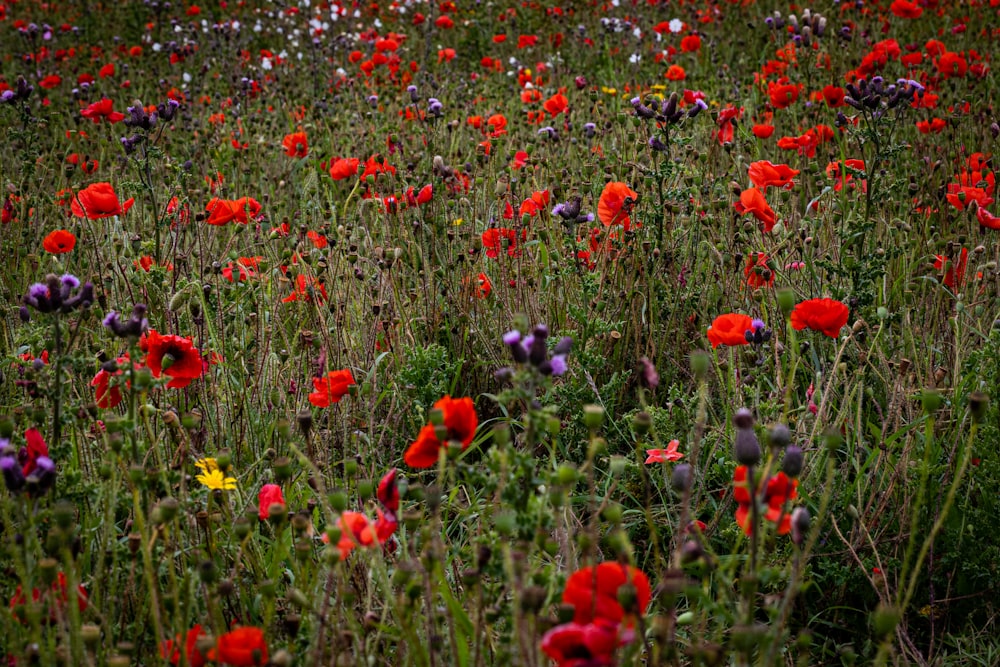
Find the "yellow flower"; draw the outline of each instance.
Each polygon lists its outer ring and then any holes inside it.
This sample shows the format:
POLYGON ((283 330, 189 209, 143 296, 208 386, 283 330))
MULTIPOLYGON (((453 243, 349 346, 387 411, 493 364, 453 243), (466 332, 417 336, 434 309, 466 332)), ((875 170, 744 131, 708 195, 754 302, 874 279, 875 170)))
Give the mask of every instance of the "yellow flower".
POLYGON ((236 479, 232 477, 227 477, 219 467, 215 458, 205 458, 197 461, 196 466, 204 471, 195 478, 209 490, 229 490, 236 489, 236 479))
POLYGON ((463 218, 457 218, 452 222, 453 226, 461 226, 464 222, 463 218))
POLYGON ((613 95, 617 94, 617 90, 618 89, 609 87, 601 86, 601 91, 606 94, 613 95))

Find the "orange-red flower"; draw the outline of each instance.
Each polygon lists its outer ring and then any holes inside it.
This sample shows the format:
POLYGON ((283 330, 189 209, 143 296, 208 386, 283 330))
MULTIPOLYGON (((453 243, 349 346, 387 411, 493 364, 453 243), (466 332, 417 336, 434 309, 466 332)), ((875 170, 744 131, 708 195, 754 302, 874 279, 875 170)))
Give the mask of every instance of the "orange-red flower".
POLYGON ((161 657, 166 658, 174 665, 180 665, 182 647, 186 656, 186 664, 192 667, 205 667, 206 659, 197 649, 197 638, 206 635, 200 624, 194 626, 186 634, 183 644, 179 635, 173 640, 165 640, 160 650, 161 657))
POLYGON ((262 206, 254 199, 247 196, 236 200, 226 200, 218 198, 211 199, 206 206, 206 210, 209 214, 206 222, 211 225, 221 226, 233 222, 247 225, 251 218, 256 218, 260 213, 262 206))
POLYGON ((586 624, 601 620, 605 620, 615 624, 629 621, 637 615, 643 614, 648 606, 651 598, 651 590, 648 578, 642 571, 634 567, 615 562, 605 562, 596 566, 583 568, 575 572, 567 579, 563 596, 563 602, 574 607, 573 623, 586 624), (624 609, 619 601, 618 592, 621 586, 630 583, 635 589, 635 606, 630 609, 624 609))
POLYGON ((742 214, 750 213, 758 220, 763 223, 765 232, 770 232, 778 221, 775 213, 768 204, 762 192, 755 187, 751 187, 743 191, 740 196, 740 200, 734 204, 737 211, 742 214))
POLYGON ((736 512, 736 521, 747 536, 752 533, 752 521, 751 506, 754 496, 760 497, 762 490, 764 495, 761 499, 766 507, 762 515, 767 520, 777 524, 777 533, 783 535, 791 530, 791 513, 785 504, 796 498, 798 481, 787 477, 784 472, 779 472, 765 481, 759 478, 755 480, 756 489, 752 495, 747 475, 749 469, 745 466, 738 466, 734 473, 734 498, 738 505, 736 512))
POLYGON ((909 19, 915 19, 920 17, 923 12, 923 8, 913 2, 906 0, 895 0, 890 6, 890 11, 897 17, 909 19))
POLYGON ((766 192, 767 187, 789 188, 794 184, 792 179, 801 172, 791 168, 786 164, 775 165, 769 161, 757 161, 750 164, 748 171, 749 178, 756 188, 766 192))
POLYGON ((948 184, 947 200, 957 209, 964 210, 973 200, 980 207, 987 206, 993 203, 993 198, 989 196, 984 189, 977 187, 960 185, 955 183, 948 184))
POLYGON ((43 247, 45 251, 54 254, 63 254, 72 251, 75 246, 77 239, 73 233, 66 230, 61 229, 49 233, 43 240, 43 247))
POLYGON ((269 659, 268 650, 263 631, 255 627, 241 627, 225 634, 218 638, 216 647, 209 651, 208 658, 233 667, 254 667, 266 664, 269 659))
POLYGON ((964 284, 968 258, 968 248, 962 248, 957 262, 953 261, 944 255, 935 255, 935 259, 934 268, 940 271, 944 270, 943 280, 943 284, 952 289, 961 288, 964 284))
POLYGON ((125 114, 113 111, 113 100, 104 98, 96 102, 92 103, 81 111, 81 116, 89 119, 98 124, 102 118, 107 120, 113 124, 124 120, 125 114))
POLYGON ((127 353, 125 355, 116 359, 119 368, 116 372, 111 373, 101 368, 92 380, 90 385, 95 388, 95 402, 98 407, 104 409, 114 408, 122 401, 123 397, 119 387, 111 385, 110 381, 113 376, 120 376, 123 372, 121 366, 126 365, 129 361, 129 357, 127 353))
POLYGON ((543 104, 543 108, 553 117, 557 116, 568 108, 568 101, 565 95, 558 93, 551 97, 543 104))
POLYGON ((329 170, 329 174, 333 180, 341 180, 357 176, 360 162, 359 158, 340 158, 332 162, 329 170))
POLYGON ((175 335, 161 335, 156 330, 151 330, 139 340, 141 350, 147 353, 145 364, 156 378, 166 375, 171 378, 167 385, 168 388, 182 388, 188 386, 191 381, 202 376, 204 369, 200 353, 195 347, 191 339, 175 335))
MULTIPOLYGON (((837 179, 834 185, 834 191, 840 192, 846 185, 853 189, 857 186, 853 174, 848 172, 851 170, 861 172, 865 172, 865 164, 863 160, 859 159, 847 159, 840 162, 829 162, 825 170, 828 177, 837 179)), ((861 179, 862 191, 867 193, 867 179, 861 179)))
POLYGON ((995 230, 1000 230, 1000 216, 995 216, 983 207, 978 205, 977 210, 977 219, 981 226, 995 230))
POLYGON ((786 83, 782 84, 770 82, 768 84, 768 93, 770 101, 773 107, 777 109, 783 109, 791 105, 797 100, 802 88, 802 84, 790 84, 786 83))
POLYGON ((351 386, 356 384, 350 369, 330 371, 325 377, 312 379, 315 391, 309 394, 309 401, 316 407, 325 408, 334 403, 339 403, 344 396, 348 394, 351 386))
POLYGON ((281 301, 286 303, 303 300, 310 304, 314 299, 321 303, 326 301, 327 295, 324 284, 318 279, 312 276, 307 276, 301 273, 296 276, 294 290, 286 297, 281 301))
POLYGON ((556 667, 580 667, 592 665, 603 666, 615 664, 613 655, 620 642, 618 627, 610 622, 603 621, 589 624, 568 623, 556 626, 544 634, 541 644, 542 651, 556 662, 556 667))
POLYGON ((519 256, 520 251, 518 246, 519 240, 523 242, 527 237, 527 232, 522 228, 520 238, 515 230, 504 228, 491 228, 482 233, 481 240, 487 257, 492 258, 496 258, 503 249, 505 240, 507 244, 506 249, 507 255, 511 257, 519 256))
MULTIPOLYGON (((468 397, 454 399, 449 396, 445 396, 434 404, 433 409, 442 411, 442 426, 445 430, 444 440, 458 442, 464 450, 472 443, 478 423, 478 419, 472 399, 468 397)), ((421 429, 416 440, 409 446, 404 455, 405 464, 415 468, 426 468, 434 466, 438 462, 439 450, 447 444, 438 438, 437 427, 432 424, 427 424, 421 429)))
POLYGON ((600 196, 598 204, 598 217, 604 226, 622 225, 625 231, 629 231, 631 226, 630 212, 638 198, 638 194, 622 182, 609 182, 605 186, 600 196))
POLYGON ((801 330, 808 328, 815 331, 819 331, 832 338, 837 338, 841 329, 847 322, 849 315, 849 308, 841 302, 833 299, 825 298, 819 298, 800 302, 791 313, 791 322, 794 329, 801 330))
POLYGON ((756 289, 767 286, 772 286, 775 279, 775 275, 769 264, 771 258, 763 252, 748 253, 744 273, 749 287, 756 289))
POLYGON ((308 153, 308 142, 306 132, 295 132, 285 136, 282 143, 286 155, 295 158, 304 158, 308 153))
POLYGON ((286 503, 280 486, 272 483, 263 485, 258 494, 258 512, 260 521, 266 521, 270 517, 272 505, 278 505, 285 507, 286 503))
POLYGON ((106 182, 102 182, 93 184, 78 192, 71 202, 71 210, 76 217, 85 217, 92 220, 105 218, 126 213, 134 203, 134 198, 129 199, 123 203, 120 202, 110 183, 106 182))
POLYGON ((720 345, 736 346, 749 344, 745 336, 746 331, 752 331, 752 318, 746 315, 730 313, 718 316, 713 321, 707 332, 707 336, 714 349, 720 345))

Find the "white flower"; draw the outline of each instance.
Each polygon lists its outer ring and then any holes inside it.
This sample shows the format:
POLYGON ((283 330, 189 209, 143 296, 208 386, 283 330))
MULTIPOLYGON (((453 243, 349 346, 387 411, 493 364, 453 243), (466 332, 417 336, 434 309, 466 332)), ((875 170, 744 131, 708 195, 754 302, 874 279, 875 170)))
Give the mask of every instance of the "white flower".
POLYGON ((680 19, 674 18, 669 22, 668 26, 672 34, 673 33, 678 33, 682 31, 683 27, 683 23, 680 19))

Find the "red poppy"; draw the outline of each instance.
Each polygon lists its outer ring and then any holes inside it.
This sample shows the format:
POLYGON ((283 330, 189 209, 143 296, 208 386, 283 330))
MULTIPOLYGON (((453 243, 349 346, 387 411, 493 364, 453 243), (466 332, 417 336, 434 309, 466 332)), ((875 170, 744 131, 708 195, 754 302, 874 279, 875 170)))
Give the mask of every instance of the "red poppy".
POLYGON ((394 468, 387 472, 380 481, 377 490, 377 499, 383 505, 387 512, 394 513, 398 511, 400 499, 400 494, 397 483, 397 470, 394 468))
POLYGON ((944 270, 943 284, 952 289, 961 288, 964 284, 968 258, 968 248, 962 248, 957 263, 943 255, 935 255, 935 259, 934 268, 940 271, 944 270))
POLYGON ((379 155, 373 155, 366 161, 364 170, 360 177, 364 180, 369 176, 376 178, 382 174, 387 174, 396 175, 396 168, 388 163, 384 158, 379 162, 379 155))
POLYGON ((253 667, 266 664, 269 658, 264 633, 261 629, 254 627, 241 627, 225 634, 218 638, 216 647, 210 650, 207 656, 209 660, 217 661, 235 667, 253 667))
POLYGON ((295 279, 295 286, 293 291, 281 301, 286 303, 303 300, 310 304, 315 299, 321 303, 326 301, 327 295, 324 284, 314 277, 302 274, 298 274, 295 279))
POLYGON ((325 408, 332 404, 339 403, 349 392, 351 386, 356 384, 350 369, 341 369, 343 370, 330 371, 325 377, 312 379, 315 391, 309 394, 309 402, 317 407, 325 408))
POLYGON ((752 132, 757 138, 764 139, 771 137, 775 130, 774 125, 764 124, 754 124, 752 127, 752 132))
POLYGON ((635 615, 642 615, 650 603, 651 595, 650 583, 644 572, 634 567, 615 562, 605 562, 596 566, 583 568, 575 572, 567 579, 563 596, 563 603, 574 606, 574 623, 586 624, 601 620, 617 624, 630 621, 635 615), (635 607, 625 610, 619 602, 618 593, 621 586, 630 583, 635 589, 635 607))
POLYGON ((261 521, 266 521, 271 514, 271 506, 278 505, 282 507, 286 507, 286 503, 280 486, 276 484, 264 484, 258 494, 258 501, 259 517, 261 521))
POLYGON ((39 81, 39 86, 44 89, 48 90, 56 87, 60 84, 62 80, 60 76, 56 75, 48 75, 39 81))
POLYGON ((91 185, 77 193, 71 202, 71 210, 76 217, 85 217, 92 220, 106 218, 126 213, 134 203, 134 198, 131 198, 121 204, 111 184, 107 182, 100 182, 91 185))
MULTIPOLYGON (((55 622, 57 618, 65 614, 65 607, 69 600, 68 593, 68 584, 64 572, 60 571, 48 591, 43 591, 37 588, 32 588, 32 602, 38 604, 44 600, 48 602, 49 620, 55 622)), ((27 604, 21 585, 18 585, 10 601, 9 605, 13 615, 21 622, 25 622, 23 606, 27 604)), ((86 608, 88 603, 88 596, 83 586, 79 584, 76 597, 79 611, 83 612, 86 608)))
POLYGON ((306 132, 297 132, 286 135, 282 141, 282 145, 287 156, 295 158, 304 158, 308 153, 308 144, 306 132))
POLYGON ((842 327, 847 323, 849 316, 849 308, 841 302, 833 299, 825 298, 819 298, 800 302, 791 313, 791 322, 794 329, 801 330, 808 328, 812 330, 821 332, 830 337, 837 338, 842 327))
POLYGON ((665 78, 671 81, 682 81, 686 79, 686 71, 682 66, 675 64, 671 64, 665 74, 665 78))
MULTIPOLYGON (((345 561, 356 546, 366 547, 385 544, 394 533, 398 525, 396 518, 393 513, 386 514, 379 508, 378 513, 378 518, 374 523, 362 513, 350 511, 342 512, 337 522, 341 535, 337 545, 340 552, 340 559, 345 561)), ((322 538, 324 542, 329 542, 328 534, 324 534, 322 538)))
POLYGON ((832 108, 842 107, 846 105, 844 101, 845 95, 846 97, 844 88, 838 86, 828 85, 821 90, 821 94, 827 105, 832 108))
POLYGON ((766 192, 767 187, 790 188, 794 185, 792 179, 801 172, 791 168, 786 164, 776 165, 768 161, 757 161, 750 164, 748 171, 749 178, 756 188, 766 192))
POLYGON ((161 335, 156 330, 151 330, 139 340, 141 350, 147 353, 144 363, 156 378, 160 378, 164 374, 171 378, 167 385, 168 388, 185 388, 193 380, 201 377, 204 371, 200 353, 194 346, 191 339, 175 335, 161 335))
MULTIPOLYGON (((786 504, 797 497, 798 480, 788 478, 784 472, 779 472, 765 482, 761 479, 756 479, 756 489, 753 495, 759 497, 763 491, 762 501, 766 507, 762 516, 767 520, 778 524, 777 533, 783 535, 791 530, 791 512, 787 511, 786 504)), ((753 501, 747 479, 748 467, 739 465, 734 473, 734 498, 738 505, 736 512, 736 521, 747 535, 752 534, 752 522, 751 505, 753 501)))
POLYGON ((622 225, 625 231, 629 231, 631 226, 630 214, 633 206, 638 198, 638 194, 622 182, 609 182, 605 186, 600 196, 598 204, 598 217, 604 226, 622 225))
POLYGON ((102 118, 107 120, 113 124, 124 120, 125 114, 113 111, 113 100, 104 98, 99 101, 92 103, 81 111, 81 116, 89 119, 98 124, 102 118))
POLYGON ((993 198, 989 196, 985 190, 981 188, 970 186, 964 186, 954 183, 948 185, 947 199, 956 209, 963 210, 968 206, 970 202, 974 202, 980 207, 987 206, 993 203, 993 198))
POLYGON ((742 117, 744 109, 730 106, 720 110, 717 119, 718 130, 715 133, 719 144, 722 145, 733 140, 735 122, 742 117))
POLYGON ((341 180, 357 176, 360 162, 359 158, 340 158, 332 162, 329 170, 329 174, 333 180, 341 180))
MULTIPOLYGON (((863 160, 857 159, 847 159, 840 162, 829 162, 825 170, 828 177, 837 179, 834 185, 834 190, 838 192, 842 190, 845 185, 855 189, 857 183, 854 179, 854 175, 850 171, 865 172, 865 164, 863 160)), ((862 192, 867 192, 867 179, 861 179, 862 188, 862 192)))
POLYGON ((699 36, 695 34, 691 34, 682 39, 680 44, 682 52, 696 52, 700 50, 701 44, 701 40, 699 36))
POLYGON ((77 240, 74 234, 66 230, 57 230, 48 234, 43 240, 43 247, 45 251, 54 254, 63 254, 72 251, 75 246, 77 240))
POLYGON ((18 458, 23 460, 22 474, 26 477, 33 473, 37 466, 37 461, 43 457, 49 458, 49 451, 46 443, 40 432, 34 428, 30 428, 25 431, 25 447, 23 451, 23 457, 20 453, 18 458))
POLYGON ((208 213, 207 224, 218 226, 224 225, 230 222, 236 222, 242 224, 248 224, 249 220, 258 216, 262 208, 259 202, 249 197, 243 197, 236 200, 226 200, 218 198, 211 199, 205 207, 208 213))
POLYGON ((543 105, 543 107, 553 118, 557 116, 568 108, 568 101, 564 94, 558 93, 548 99, 543 105))
POLYGON ((953 52, 946 52, 941 55, 936 64, 938 70, 945 78, 962 77, 966 74, 968 67, 966 60, 960 54, 953 52))
POLYGON ((947 121, 942 118, 934 118, 924 121, 918 121, 916 124, 918 131, 923 134, 936 134, 941 132, 947 127, 947 121))
POLYGON ((230 283, 237 282, 244 282, 256 276, 257 269, 260 261, 263 257, 257 256, 255 257, 241 257, 235 262, 229 262, 226 267, 222 268, 221 272, 224 278, 230 283))
POLYGON ((501 114, 495 114, 487 118, 486 125, 489 129, 488 135, 493 138, 499 137, 507 133, 506 127, 508 122, 506 118, 501 114))
POLYGON ((752 330, 752 318, 746 315, 730 313, 718 316, 713 321, 707 332, 707 336, 714 349, 720 345, 735 346, 748 344, 745 335, 746 331, 752 330))
POLYGON ((128 353, 116 359, 119 369, 113 374, 101 368, 91 381, 90 386, 95 387, 95 402, 98 408, 109 409, 116 407, 123 399, 120 387, 116 385, 112 386, 110 381, 113 376, 120 376, 123 372, 121 366, 127 364, 129 360, 128 353))
POLYGON ((780 83, 768 82, 768 93, 770 101, 773 107, 777 109, 783 109, 791 105, 797 100, 802 89, 802 84, 796 84, 780 83))
MULTIPOLYGON (((449 396, 445 396, 434 404, 433 409, 442 411, 442 426, 445 430, 445 440, 459 442, 464 450, 472 443, 478 423, 478 419, 472 399, 468 397, 454 399, 449 396)), ((416 440, 409 446, 404 455, 405 463, 414 468, 426 468, 434 466, 438 461, 439 451, 446 444, 438 439, 437 427, 432 424, 427 424, 421 429, 416 440)))
MULTIPOLYGON (((481 239, 487 257, 492 258, 496 258, 503 249, 506 241, 506 251, 508 256, 513 257, 518 256, 520 252, 518 245, 519 238, 515 230, 504 228, 489 228, 482 234, 481 239)), ((526 240, 527 234, 526 230, 521 229, 520 241, 526 240)))
POLYGON ((492 284, 486 273, 480 272, 476 278, 476 295, 481 298, 488 298, 492 291, 492 284))
POLYGON ((915 19, 920 17, 923 12, 923 8, 913 2, 906 0, 894 0, 890 7, 890 11, 897 17, 909 19, 915 19))
POLYGON ((983 207, 978 205, 977 210, 977 219, 981 226, 995 230, 1000 230, 1000 216, 995 216, 983 207))
POLYGON ((606 621, 586 624, 570 623, 559 625, 546 632, 540 645, 544 653, 556 662, 557 667, 601 667, 614 664, 614 652, 620 642, 617 627, 613 624, 606 621))
POLYGON ((775 275, 769 264, 770 260, 769 256, 762 252, 748 254, 744 273, 749 287, 756 289, 767 286, 769 287, 773 285, 775 279, 775 275))
POLYGON ((764 232, 771 232, 777 221, 776 215, 767 202, 762 192, 756 188, 752 187, 743 191, 738 202, 734 204, 737 211, 742 214, 750 213, 758 220, 764 224, 764 232))
POLYGON ((186 664, 192 667, 204 667, 207 659, 197 650, 197 642, 198 638, 206 635, 201 625, 196 625, 188 631, 182 645, 180 634, 173 640, 165 640, 160 650, 161 657, 168 659, 174 665, 180 664, 181 656, 181 651, 183 647, 186 658, 186 664))

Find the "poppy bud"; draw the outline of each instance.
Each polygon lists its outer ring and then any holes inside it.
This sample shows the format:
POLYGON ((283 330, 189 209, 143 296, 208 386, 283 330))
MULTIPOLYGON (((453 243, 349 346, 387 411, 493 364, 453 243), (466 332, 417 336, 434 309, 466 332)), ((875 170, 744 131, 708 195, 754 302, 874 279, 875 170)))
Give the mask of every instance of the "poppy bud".
POLYGON ((734 447, 735 459, 741 465, 751 466, 755 465, 760 461, 762 452, 758 439, 751 428, 738 428, 734 447))
POLYGON ((632 430, 638 435, 644 435, 648 433, 652 426, 652 419, 648 412, 644 411, 640 411, 633 416, 632 423, 632 430))
POLYGON ((976 391, 969 396, 969 410, 974 422, 979 423, 984 418, 989 407, 989 396, 982 392, 976 391))
POLYGON ((699 380, 703 379, 707 373, 710 361, 708 355, 703 351, 699 350, 692 353, 690 358, 692 371, 699 380))
POLYGON ((602 406, 590 404, 583 407, 583 420, 585 425, 592 431, 595 431, 603 424, 605 412, 602 406))
POLYGON ((790 444, 791 436, 789 429, 786 425, 780 423, 772 425, 768 430, 767 435, 767 440, 768 446, 775 449, 779 449, 787 447, 790 444))

